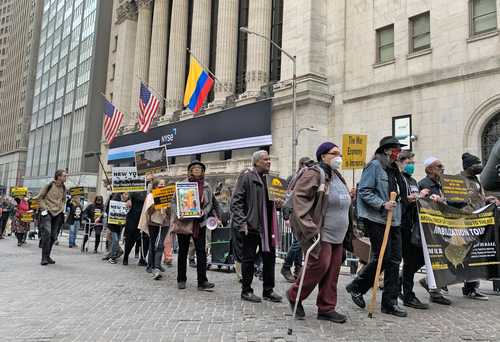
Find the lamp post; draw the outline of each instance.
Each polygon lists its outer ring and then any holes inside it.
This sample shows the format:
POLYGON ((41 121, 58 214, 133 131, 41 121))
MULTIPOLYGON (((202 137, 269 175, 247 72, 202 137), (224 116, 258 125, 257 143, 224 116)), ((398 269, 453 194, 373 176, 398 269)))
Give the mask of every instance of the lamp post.
POLYGON ((110 180, 104 167, 100 158, 101 154, 101 152, 97 151, 93 152, 87 152, 83 155, 87 158, 94 157, 94 155, 97 159, 99 163, 108 183, 108 185, 110 185, 112 184, 110 180))
POLYGON ((254 35, 263 39, 269 42, 273 46, 286 56, 292 61, 293 65, 292 90, 292 155, 291 172, 292 176, 296 167, 296 143, 298 136, 296 128, 296 57, 284 50, 275 42, 268 37, 264 35, 250 30, 246 27, 240 27, 240 31, 245 33, 254 35))

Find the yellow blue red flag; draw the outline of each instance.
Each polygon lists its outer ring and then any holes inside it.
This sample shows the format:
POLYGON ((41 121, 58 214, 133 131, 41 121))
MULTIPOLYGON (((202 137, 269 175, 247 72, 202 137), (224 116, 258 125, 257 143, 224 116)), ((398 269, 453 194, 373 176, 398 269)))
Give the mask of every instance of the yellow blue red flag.
POLYGON ((190 58, 190 68, 188 78, 186 83, 186 87, 184 97, 184 106, 188 108, 195 113, 197 113, 203 104, 211 89, 214 83, 214 81, 204 69, 196 60, 192 55, 190 58))

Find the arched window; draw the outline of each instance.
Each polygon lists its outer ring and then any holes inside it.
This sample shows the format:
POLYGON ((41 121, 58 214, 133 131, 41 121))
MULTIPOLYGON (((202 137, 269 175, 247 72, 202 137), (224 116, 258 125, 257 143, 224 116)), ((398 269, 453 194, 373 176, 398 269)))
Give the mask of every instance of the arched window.
POLYGON ((482 134, 481 140, 482 154, 482 161, 486 162, 494 145, 500 137, 500 113, 497 113, 487 124, 482 134))

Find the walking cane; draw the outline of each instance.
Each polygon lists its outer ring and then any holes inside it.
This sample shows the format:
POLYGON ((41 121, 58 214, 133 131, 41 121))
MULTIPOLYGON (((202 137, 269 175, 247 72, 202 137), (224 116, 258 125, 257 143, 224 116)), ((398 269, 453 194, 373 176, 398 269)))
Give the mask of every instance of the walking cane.
POLYGON ((293 328, 295 320, 298 305, 300 297, 307 268, 309 256, 312 250, 317 246, 320 241, 321 240, 319 234, 318 236, 314 238, 313 243, 308 249, 306 252, 304 264, 303 268, 302 268, 298 291, 296 296, 294 308, 290 324, 289 325, 288 331, 288 335, 292 335, 293 333, 293 328))
MULTIPOLYGON (((374 282, 372 289, 371 297, 371 301, 368 307, 368 317, 373 319, 373 313, 376 305, 376 301, 377 293, 379 285, 379 279, 383 262, 384 256, 386 249, 392 221, 393 213, 392 208, 387 214, 386 224, 384 234, 382 245, 380 250, 378 260, 374 282)), ((394 192, 390 192, 390 201, 395 201, 397 194, 394 192)))

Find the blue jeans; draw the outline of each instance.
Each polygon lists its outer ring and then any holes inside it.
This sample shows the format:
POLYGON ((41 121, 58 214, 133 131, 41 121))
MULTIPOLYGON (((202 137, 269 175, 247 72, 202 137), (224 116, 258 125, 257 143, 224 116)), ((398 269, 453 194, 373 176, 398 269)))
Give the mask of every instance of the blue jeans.
POLYGON ((302 249, 298 240, 293 235, 293 241, 286 255, 283 267, 286 268, 291 268, 294 264, 295 266, 296 267, 302 267, 302 249))
POLYGON ((77 233, 80 228, 80 221, 73 221, 75 222, 71 225, 69 225, 69 246, 76 246, 76 241, 77 233))
POLYGON ((118 253, 119 243, 121 236, 121 231, 117 232, 112 232, 111 254, 111 258, 116 258, 118 257, 118 253))

